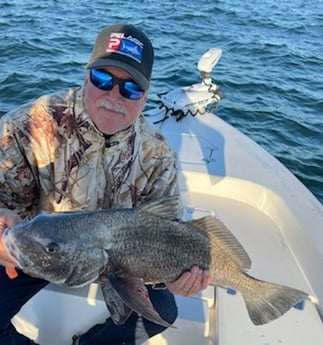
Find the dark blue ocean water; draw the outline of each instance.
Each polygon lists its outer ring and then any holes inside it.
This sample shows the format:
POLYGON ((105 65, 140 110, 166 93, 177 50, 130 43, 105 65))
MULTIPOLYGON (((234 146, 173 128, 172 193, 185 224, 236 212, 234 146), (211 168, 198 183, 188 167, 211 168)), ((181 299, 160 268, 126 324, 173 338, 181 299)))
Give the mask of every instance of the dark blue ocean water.
POLYGON ((82 82, 84 71, 96 34, 102 26, 118 22, 126 22, 138 25, 146 32, 153 42, 156 54, 150 107, 158 93, 169 88, 191 84, 199 81, 197 66, 198 59, 209 47, 220 47, 223 51, 223 55, 213 74, 214 79, 220 84, 226 97, 217 110, 218 115, 251 137, 286 165, 322 202, 323 196, 323 0, 266 0, 250 2, 241 0, 162 0, 121 1, 85 0, 48 0, 44 1, 24 0, 0 0, 0 115, 27 101, 40 95, 82 82))

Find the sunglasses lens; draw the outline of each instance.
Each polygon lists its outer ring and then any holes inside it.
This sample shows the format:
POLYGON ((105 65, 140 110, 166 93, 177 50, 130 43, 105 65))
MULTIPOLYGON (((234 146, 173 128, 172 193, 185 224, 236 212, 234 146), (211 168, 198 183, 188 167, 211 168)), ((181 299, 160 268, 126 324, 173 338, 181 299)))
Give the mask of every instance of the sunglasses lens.
POLYGON ((104 91, 110 90, 113 88, 114 84, 112 75, 111 75, 105 71, 98 70, 94 69, 93 68, 90 72, 90 79, 93 84, 93 85, 102 90, 106 90, 104 91))
POLYGON ((122 95, 127 98, 133 100, 137 100, 141 98, 143 96, 144 92, 137 84, 131 81, 125 81, 121 86, 120 90, 122 95))
POLYGON ((128 99, 133 100, 138 100, 143 96, 144 92, 139 86, 139 85, 132 81, 126 80, 122 80, 117 78, 106 71, 103 70, 91 69, 90 74, 90 79, 93 85, 98 88, 105 91, 109 91, 113 88, 115 84, 118 84, 120 88, 120 92, 122 96, 128 99))

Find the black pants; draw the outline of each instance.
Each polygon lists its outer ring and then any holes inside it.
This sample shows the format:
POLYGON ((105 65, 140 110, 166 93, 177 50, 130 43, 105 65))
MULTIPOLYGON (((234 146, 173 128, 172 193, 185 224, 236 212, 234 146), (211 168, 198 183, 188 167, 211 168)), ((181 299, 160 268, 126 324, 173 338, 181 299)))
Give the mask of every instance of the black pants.
MULTIPOLYGON (((22 306, 33 296, 49 283, 40 279, 33 278, 20 272, 17 278, 11 280, 7 276, 3 267, 0 265, 0 345, 30 345, 31 341, 26 337, 17 332, 10 322, 11 318, 17 314, 22 306)), ((149 338, 165 330, 164 327, 153 323, 145 319, 140 318, 134 311, 125 324, 121 326, 117 326, 108 318, 104 324, 97 325, 92 328, 85 334, 80 337, 79 342, 80 345, 137 345, 141 344, 149 338)), ((174 297, 168 290, 155 290, 148 286, 149 296, 155 308, 159 313, 161 317, 170 323, 174 322, 177 316, 177 309, 174 297)))

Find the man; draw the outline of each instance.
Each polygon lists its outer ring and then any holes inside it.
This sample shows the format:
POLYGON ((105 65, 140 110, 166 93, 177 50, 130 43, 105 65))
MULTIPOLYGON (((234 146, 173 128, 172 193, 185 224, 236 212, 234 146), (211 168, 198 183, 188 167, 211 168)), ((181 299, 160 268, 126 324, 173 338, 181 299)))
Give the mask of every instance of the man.
MULTIPOLYGON (((40 212, 59 212, 78 209, 90 210, 119 207, 135 207, 148 200, 178 193, 176 155, 163 136, 147 122, 142 114, 147 98, 153 63, 153 46, 143 32, 131 25, 114 25, 101 30, 97 38, 88 64, 83 86, 42 97, 7 114, 0 120, 0 208, 0 234, 7 227, 19 221, 18 215, 23 219, 30 219, 40 212)), ((0 240, 0 345, 26 345, 33 342, 17 333, 9 321, 31 297, 49 283, 19 271, 18 276, 11 280, 7 274, 17 265, 8 255, 0 240)), ((141 320, 134 312, 124 325, 116 326, 109 318, 104 325, 96 325, 87 333, 74 339, 77 344, 140 344, 150 337, 165 329, 146 320, 141 320)), ((151 300, 162 317, 170 323, 174 322, 177 314, 173 293, 189 296, 206 287, 210 279, 208 273, 193 267, 190 272, 185 272, 178 280, 168 285, 168 289, 155 289, 148 287, 151 300)))

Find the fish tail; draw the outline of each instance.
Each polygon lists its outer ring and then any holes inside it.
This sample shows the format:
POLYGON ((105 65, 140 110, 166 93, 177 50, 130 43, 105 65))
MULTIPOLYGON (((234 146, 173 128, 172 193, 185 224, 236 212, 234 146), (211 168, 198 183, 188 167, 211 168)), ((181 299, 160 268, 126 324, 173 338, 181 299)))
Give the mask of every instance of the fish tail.
POLYGON ((258 280, 254 278, 249 277, 255 281, 253 292, 243 293, 242 292, 250 318, 255 325, 262 325, 278 318, 299 302, 310 297, 308 294, 302 291, 285 286, 258 280))

